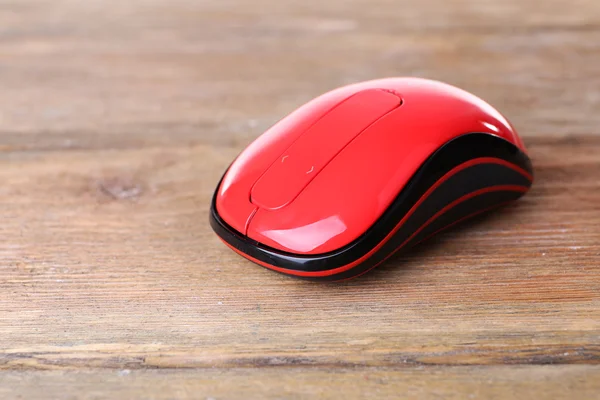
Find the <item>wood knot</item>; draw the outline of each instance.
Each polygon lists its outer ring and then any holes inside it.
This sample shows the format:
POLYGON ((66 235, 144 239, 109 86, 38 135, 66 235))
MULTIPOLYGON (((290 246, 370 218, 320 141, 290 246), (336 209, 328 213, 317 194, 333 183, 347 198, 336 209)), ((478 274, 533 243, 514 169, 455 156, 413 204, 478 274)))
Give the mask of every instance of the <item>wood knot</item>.
POLYGON ((113 200, 134 200, 140 197, 143 193, 143 186, 138 182, 131 178, 115 177, 103 179, 97 182, 97 190, 105 197, 107 197, 113 200))

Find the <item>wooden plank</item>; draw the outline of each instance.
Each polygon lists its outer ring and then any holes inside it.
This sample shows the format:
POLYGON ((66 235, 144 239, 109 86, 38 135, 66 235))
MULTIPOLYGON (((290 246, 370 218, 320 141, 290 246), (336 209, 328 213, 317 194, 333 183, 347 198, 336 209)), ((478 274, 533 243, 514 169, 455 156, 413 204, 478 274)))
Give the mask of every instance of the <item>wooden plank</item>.
POLYGON ((537 168, 534 190, 515 205, 445 235, 393 261, 364 278, 341 284, 314 284, 281 276, 244 260, 221 244, 206 224, 209 200, 215 185, 234 152, 210 147, 108 151, 81 151, 41 153, 0 162, 0 180, 7 183, 0 190, 0 203, 5 205, 4 223, 0 226, 2 266, 0 270, 0 365, 4 368, 55 368, 89 366, 118 368, 193 367, 278 364, 345 365, 550 363, 599 363, 600 314, 600 207, 598 202, 600 137, 591 136, 566 139, 529 138, 528 145, 537 168))
POLYGON ((0 372, 0 395, 4 400, 23 399, 33 400, 50 398, 59 399, 114 399, 151 398, 155 400, 180 399, 246 399, 250 398, 273 399, 341 399, 390 398, 423 399, 530 399, 534 398, 553 399, 596 399, 600 390, 600 367, 568 366, 527 366, 523 367, 492 367, 416 368, 394 369, 360 368, 345 369, 285 368, 248 369, 160 370, 133 371, 129 370, 108 371, 104 370, 88 370, 73 372, 0 372))
POLYGON ((6 151, 51 149, 168 147, 180 145, 225 145, 241 148, 288 112, 313 97, 342 84, 385 76, 413 75, 448 81, 480 95, 505 113, 524 135, 563 134, 595 134, 600 123, 599 107, 600 71, 597 67, 600 38, 600 3, 595 0, 575 0, 565 7, 561 1, 543 2, 515 0, 420 1, 418 8, 411 2, 386 0, 282 2, 270 0, 250 1, 137 0, 124 2, 61 0, 29 0, 5 3, 0 9, 0 111, 0 148, 6 151))
POLYGON ((271 0, 133 0, 125 2, 101 0, 0 0, 0 348, 0 398, 247 398, 249 392, 265 398, 413 397, 418 398, 593 398, 598 392, 600 353, 600 137, 600 3, 595 0, 550 1, 442 0, 346 0, 287 2, 271 0), (207 224, 209 199, 223 171, 241 149, 286 113, 320 93, 346 83, 392 75, 415 75, 448 81, 480 95, 505 113, 523 135, 536 167, 534 190, 516 204, 442 235, 354 281, 337 284, 308 283, 275 274, 242 259, 220 243, 207 224))

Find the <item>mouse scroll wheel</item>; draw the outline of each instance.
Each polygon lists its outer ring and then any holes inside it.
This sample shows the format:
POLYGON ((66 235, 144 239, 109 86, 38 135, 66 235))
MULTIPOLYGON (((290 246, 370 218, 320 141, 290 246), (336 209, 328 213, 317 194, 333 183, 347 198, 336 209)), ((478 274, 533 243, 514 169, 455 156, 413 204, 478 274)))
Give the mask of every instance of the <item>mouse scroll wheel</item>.
POLYGON ((356 93, 340 103, 321 118, 298 138, 272 165, 255 184, 251 192, 251 202, 264 209, 274 210, 285 206, 297 197, 300 193, 333 158, 352 140, 376 121, 402 104, 401 96, 386 89, 368 89, 356 93))

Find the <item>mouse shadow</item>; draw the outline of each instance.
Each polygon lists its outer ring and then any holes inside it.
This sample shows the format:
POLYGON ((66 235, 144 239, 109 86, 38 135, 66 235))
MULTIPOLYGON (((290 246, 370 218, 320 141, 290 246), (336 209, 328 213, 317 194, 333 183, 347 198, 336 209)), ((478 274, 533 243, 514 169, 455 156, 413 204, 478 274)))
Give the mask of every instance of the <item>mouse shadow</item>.
MULTIPOLYGON (((494 221, 502 219, 512 219, 519 222, 519 217, 526 209, 519 204, 510 204, 496 210, 493 210, 480 214, 442 231, 432 237, 409 248, 399 250, 380 265, 360 276, 344 281, 325 283, 330 285, 354 287, 359 286, 380 285, 389 281, 390 275, 397 280, 399 273, 390 274, 396 270, 401 270, 403 274, 422 266, 419 260, 427 260, 428 256, 433 254, 440 255, 437 251, 449 237, 463 234, 467 232, 480 231, 484 231, 486 224, 493 225, 494 221)), ((451 257, 452 255, 461 256, 458 249, 455 254, 446 253, 451 257)))

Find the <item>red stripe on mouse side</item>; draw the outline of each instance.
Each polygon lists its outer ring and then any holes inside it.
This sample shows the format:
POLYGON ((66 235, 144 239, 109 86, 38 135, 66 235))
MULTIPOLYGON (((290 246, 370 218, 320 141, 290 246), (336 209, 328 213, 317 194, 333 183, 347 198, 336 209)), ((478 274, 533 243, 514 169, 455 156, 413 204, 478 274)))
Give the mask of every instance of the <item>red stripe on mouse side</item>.
MULTIPOLYGON (((511 191, 523 193, 530 189, 528 187, 516 185, 501 185, 499 186, 491 186, 468 194, 456 200, 449 204, 429 219, 407 239, 399 246, 382 260, 367 270, 362 272, 358 275, 336 281, 339 282, 350 279, 355 278, 368 272, 382 263, 403 247, 417 234, 436 219, 446 212, 459 204, 476 196, 487 193, 499 191, 511 191)), ((274 271, 280 272, 285 274, 303 277, 322 277, 334 275, 348 270, 358 265, 372 255, 374 251, 349 264, 334 269, 323 271, 300 271, 278 267, 252 257, 231 245, 221 238, 221 241, 231 249, 245 258, 274 271)), ((510 202, 501 203, 501 204, 478 211, 450 224, 436 232, 446 229, 460 222, 476 215, 510 202)), ((381 248, 379 247, 389 240, 388 237, 375 248, 381 248)), ((396 226, 398 228, 404 223, 404 219, 396 226)), ((393 229, 396 233, 398 229, 393 229)))
POLYGON ((428 240, 445 230, 465 221, 480 214, 482 214, 492 210, 498 208, 505 206, 513 202, 515 200, 510 200, 508 201, 502 202, 494 205, 474 212, 456 220, 441 228, 415 243, 415 245, 419 244, 428 240))
MULTIPOLYGON (((334 275, 348 270, 365 261, 381 248, 401 227, 404 223, 416 210, 435 189, 458 172, 475 165, 489 163, 502 165, 512 169, 521 174, 531 181, 533 178, 528 172, 516 165, 501 159, 490 157, 482 157, 465 162, 454 168, 439 179, 432 187, 428 189, 399 222, 393 230, 376 246, 366 254, 351 263, 345 265, 334 269, 322 271, 306 271, 286 269, 269 264, 256 259, 242 252, 225 242, 228 246, 241 255, 253 261, 258 264, 282 273, 303 277, 322 277, 334 275)), ((476 195, 496 190, 511 190, 515 191, 526 192, 529 188, 524 186, 514 185, 503 185, 489 187, 463 196, 441 210, 447 211, 449 205, 453 206, 476 195)), ((439 216, 439 211, 434 217, 439 216)), ((430 220, 426 224, 430 223, 430 220)))
POLYGON ((501 159, 493 157, 479 157, 481 158, 476 158, 459 165, 450 171, 439 180, 434 186, 439 182, 444 179, 449 174, 454 174, 459 171, 473 165, 489 163, 490 164, 497 164, 505 166, 519 173, 525 177, 532 183, 534 179, 532 174, 531 174, 524 169, 508 161, 501 159))
MULTIPOLYGON (((269 264, 248 255, 242 252, 225 241, 221 239, 227 246, 242 256, 252 261, 269 269, 286 274, 302 277, 323 277, 330 276, 344 272, 360 264, 371 256, 384 244, 388 241, 391 235, 388 235, 376 248, 357 260, 344 266, 329 270, 321 271, 310 271, 292 270, 279 267, 269 264)), ((498 191, 512 191, 524 193, 530 189, 527 187, 516 185, 501 185, 486 188, 470 193, 456 200, 441 210, 432 217, 409 237, 409 238, 377 264, 355 276, 345 279, 350 279, 361 275, 373 269, 385 261, 392 255, 399 250, 423 229, 437 218, 449 210, 457 205, 478 195, 498 191)), ((393 232, 395 233, 402 226, 406 217, 397 225, 393 232)), ((468 216, 469 217, 485 211, 487 210, 481 210, 468 216)), ((454 224, 454 222, 446 227, 447 228, 454 224)), ((346 280, 342 278, 340 281, 346 280)))
MULTIPOLYGON (((471 160, 459 165, 451 170, 443 176, 430 188, 423 195, 388 235, 375 247, 366 254, 353 262, 343 266, 329 270, 321 271, 308 271, 294 270, 277 267, 260 261, 254 261, 259 264, 278 271, 292 275, 308 277, 321 277, 334 275, 350 269, 361 263, 370 257, 382 247, 401 227, 404 223, 429 196, 433 192, 443 183, 457 173, 465 169, 475 165, 489 163, 502 165, 517 171, 531 181, 533 177, 528 172, 516 165, 502 159, 490 157, 482 157, 471 160)), ((239 253, 248 258, 245 254, 238 251, 239 253)), ((524 191, 529 190, 526 187, 524 191)))
MULTIPOLYGON (((399 246, 382 260, 366 270, 356 275, 346 278, 334 281, 335 282, 340 282, 358 277, 372 270, 380 265, 405 246, 416 235, 444 213, 448 211, 460 203, 476 196, 471 196, 468 198, 459 198, 460 202, 455 204, 451 203, 451 207, 442 209, 443 213, 437 213, 433 216, 399 246)), ((491 210, 511 203, 513 201, 507 201, 495 205, 472 213, 449 224, 429 235, 423 239, 418 241, 415 245, 422 242, 426 241, 440 232, 445 230, 468 219, 491 210)), ((480 195, 494 191, 495 190, 488 190, 483 193, 481 191, 473 192, 469 195, 476 193, 476 195, 480 195)), ((495 188, 493 186, 482 190, 495 188)), ((528 191, 526 187, 524 191, 518 190, 520 192, 528 191)), ((523 188, 522 186, 518 186, 516 187, 523 188)))

